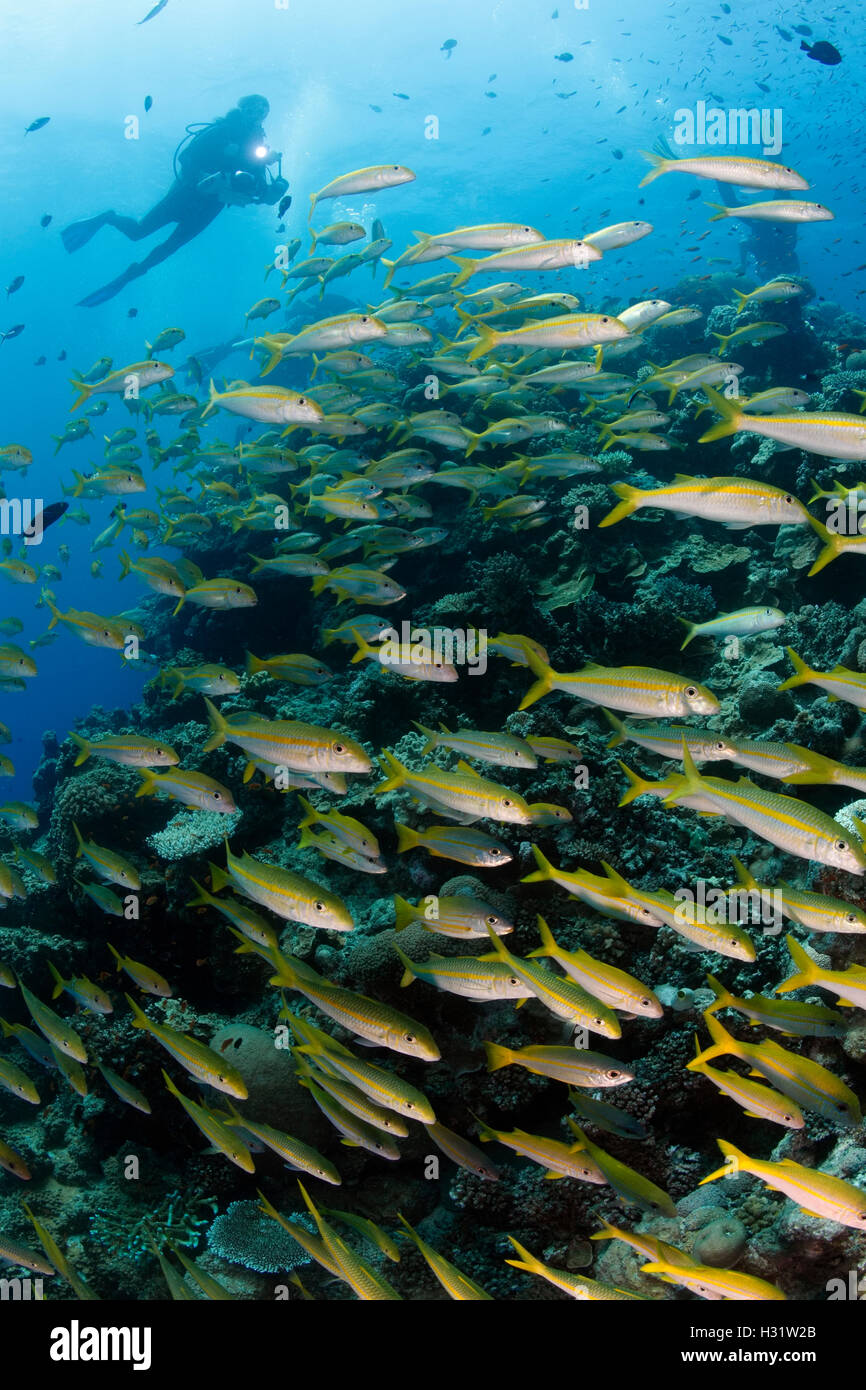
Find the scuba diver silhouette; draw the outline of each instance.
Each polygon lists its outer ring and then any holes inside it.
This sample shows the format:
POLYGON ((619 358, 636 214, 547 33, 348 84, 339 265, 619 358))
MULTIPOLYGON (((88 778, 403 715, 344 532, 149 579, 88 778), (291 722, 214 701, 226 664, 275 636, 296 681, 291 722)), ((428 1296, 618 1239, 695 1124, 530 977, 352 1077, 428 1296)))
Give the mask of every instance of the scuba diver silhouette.
POLYGON ((281 154, 269 149, 262 123, 271 109, 264 96, 245 96, 223 117, 211 123, 187 127, 187 134, 174 152, 174 182, 168 193, 139 220, 108 210, 92 218, 71 224, 60 233, 67 252, 80 250, 102 226, 112 226, 132 241, 139 241, 172 222, 176 229, 141 262, 131 264, 120 276, 79 301, 80 306, 94 307, 114 297, 131 281, 143 275, 194 238, 228 205, 262 204, 272 206, 285 196, 289 183, 281 176, 281 154), (277 164, 277 175, 270 174, 269 165, 277 164))

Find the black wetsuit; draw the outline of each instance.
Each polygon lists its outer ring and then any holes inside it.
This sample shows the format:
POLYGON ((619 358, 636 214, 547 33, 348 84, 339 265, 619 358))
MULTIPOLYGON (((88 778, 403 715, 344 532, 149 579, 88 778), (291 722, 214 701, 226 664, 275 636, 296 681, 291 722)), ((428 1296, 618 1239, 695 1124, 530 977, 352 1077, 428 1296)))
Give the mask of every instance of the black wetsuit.
POLYGON ((102 226, 112 226, 132 241, 142 240, 168 224, 175 223, 175 229, 165 241, 153 249, 142 262, 132 264, 117 278, 79 302, 83 306, 92 307, 112 298, 132 280, 141 276, 193 239, 220 214, 226 205, 224 200, 198 187, 202 180, 213 174, 233 175, 239 172, 250 176, 249 201, 271 204, 281 198, 286 186, 283 180, 268 182, 264 164, 252 154, 256 147, 267 145, 264 129, 229 116, 219 119, 196 134, 178 156, 179 175, 166 195, 140 219, 119 215, 113 209, 66 228, 62 235, 67 251, 79 250, 102 226))

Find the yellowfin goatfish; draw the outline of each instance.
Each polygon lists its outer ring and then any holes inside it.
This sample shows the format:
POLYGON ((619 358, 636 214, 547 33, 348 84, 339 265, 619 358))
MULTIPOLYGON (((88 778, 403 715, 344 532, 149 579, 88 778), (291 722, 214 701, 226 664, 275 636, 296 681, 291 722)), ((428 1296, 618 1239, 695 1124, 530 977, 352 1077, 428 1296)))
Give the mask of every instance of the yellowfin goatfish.
POLYGON ((751 607, 732 612, 724 613, 713 619, 695 624, 684 618, 677 619, 686 628, 686 636, 680 648, 681 651, 697 637, 750 636, 777 628, 783 625, 787 619, 785 614, 779 609, 770 607, 751 607))
POLYGON ((538 1164, 545 1169, 545 1178, 552 1179, 570 1177, 593 1184, 603 1185, 606 1180, 598 1168, 583 1150, 583 1144, 579 1142, 570 1145, 561 1141, 515 1129, 508 1133, 493 1129, 475 1116, 479 1129, 479 1138, 484 1142, 498 1141, 517 1154, 538 1164))
POLYGON ((282 1158, 284 1162, 321 1180, 339 1186, 341 1179, 336 1167, 315 1149, 290 1135, 281 1132, 267 1125, 254 1122, 240 1112, 229 1102, 230 1119, 225 1122, 231 1129, 241 1129, 282 1158))
POLYGON ((141 889, 141 880, 138 871, 123 857, 91 841, 85 841, 76 823, 72 822, 78 844, 76 857, 84 856, 100 878, 133 890, 141 889))
POLYGON ((174 369, 168 364, 152 360, 144 360, 116 370, 98 380, 87 382, 80 378, 72 379, 70 384, 79 392, 69 412, 73 411, 96 394, 127 394, 131 378, 139 391, 148 387, 168 380, 174 376, 174 369))
POLYGON ((684 1267, 663 1262, 651 1262, 641 1266, 642 1272, 656 1275, 665 1282, 683 1287, 703 1298, 711 1300, 739 1300, 752 1301, 785 1300, 786 1295, 774 1285, 760 1278, 733 1270, 721 1269, 697 1264, 684 1267))
POLYGON ((486 937, 488 924, 498 935, 505 935, 513 931, 513 926, 504 916, 482 901, 465 895, 443 896, 431 895, 416 906, 395 894, 395 930, 399 932, 415 922, 428 931, 461 938, 486 937))
POLYGON ((109 950, 115 958, 118 970, 124 970, 142 991, 157 997, 166 998, 172 997, 172 989, 160 974, 151 967, 136 961, 118 951, 110 942, 106 941, 109 950))
POLYGON ((299 1187, 305 1203, 315 1220, 322 1242, 339 1278, 346 1282, 361 1301, 401 1300, 401 1296, 384 1277, 365 1263, 352 1247, 345 1243, 331 1226, 326 1223, 310 1198, 300 1181, 299 1187))
POLYGON ((52 1046, 61 1053, 75 1061, 87 1063, 88 1057, 83 1041, 71 1026, 40 1000, 19 980, 19 986, 26 1005, 36 1026, 52 1046))
POLYGON ((549 957, 561 965, 568 975, 610 1008, 629 1014, 655 1018, 663 1017, 662 1005, 651 990, 629 974, 594 958, 583 950, 569 951, 558 944, 545 920, 539 916, 537 920, 542 942, 541 947, 529 953, 528 958, 549 957))
POLYGON ((139 768, 142 784, 136 793, 137 797, 162 794, 198 809, 227 814, 233 813, 238 809, 228 788, 201 773, 179 769, 159 775, 148 768, 139 768))
POLYGON ((65 980, 50 959, 47 963, 55 983, 52 998, 57 999, 65 990, 81 1006, 90 1012, 101 1014, 111 1013, 113 1008, 110 998, 101 988, 85 977, 65 980))
POLYGON ((721 1008, 733 1008, 745 1016, 753 1027, 762 1026, 795 1036, 840 1037, 846 1033, 848 1024, 843 1015, 825 1006, 788 999, 779 1000, 760 994, 754 994, 741 998, 734 995, 715 977, 707 974, 707 982, 716 996, 715 1001, 706 1012, 714 1013, 721 1008))
POLYGON ((239 1099, 246 1099, 248 1094, 246 1083, 229 1059, 188 1035, 150 1019, 129 995, 124 995, 133 1013, 132 1026, 146 1030, 199 1082, 239 1099))
POLYGON ((780 684, 776 690, 783 691, 807 684, 815 684, 826 691, 831 701, 842 700, 862 708, 866 708, 866 674, 838 665, 828 672, 813 671, 791 647, 785 649, 795 668, 795 674, 780 684))
POLYGON ((645 1296, 627 1292, 584 1276, 557 1269, 540 1261, 510 1235, 508 1240, 520 1258, 506 1260, 508 1265, 538 1276, 575 1299, 589 1301, 616 1301, 639 1300, 645 1296))
POLYGON ((794 1202, 808 1215, 829 1220, 856 1229, 866 1230, 866 1193, 852 1184, 841 1179, 786 1159, 779 1162, 769 1162, 751 1158, 732 1144, 718 1139, 718 1145, 726 1160, 723 1167, 701 1180, 701 1184, 729 1176, 732 1170, 753 1175, 773 1190, 780 1192, 794 1202))
POLYGON ((700 437, 699 443, 709 442, 740 432, 752 433, 797 448, 833 459, 852 460, 866 459, 866 421, 861 416, 834 412, 807 412, 759 416, 746 414, 735 398, 728 400, 707 384, 703 389, 710 403, 723 419, 700 437))
POLYGON ((731 218, 751 220, 795 223, 834 220, 834 213, 824 205, 802 200, 784 199, 744 204, 734 207, 730 207, 712 202, 705 205, 715 210, 715 215, 709 219, 710 222, 731 218))
POLYGON ((334 985, 293 959, 272 951, 267 954, 277 972, 271 983, 301 992, 324 1013, 350 1030, 356 1036, 401 1053, 430 1061, 439 1060, 440 1052, 435 1040, 424 1025, 382 1002, 334 985))
POLYGON ((507 965, 512 973, 529 988, 532 994, 553 1013, 578 1027, 582 1027, 610 1038, 621 1037, 621 1027, 614 1012, 574 979, 565 979, 545 969, 513 955, 493 931, 488 929, 496 956, 507 965))
POLYGON ((687 1064, 688 1070, 699 1070, 703 1064, 720 1056, 731 1055, 749 1064, 754 1075, 762 1076, 786 1096, 805 1108, 841 1125, 859 1125, 862 1117, 858 1098, 841 1080, 826 1068, 806 1057, 792 1052, 769 1040, 756 1044, 746 1043, 732 1036, 710 1011, 704 1015, 713 1043, 687 1064))
POLYGON ((695 714, 715 714, 720 707, 715 695, 707 688, 685 677, 647 667, 604 667, 590 662, 578 672, 558 673, 528 649, 526 662, 538 679, 522 699, 519 708, 525 709, 550 692, 556 690, 591 703, 657 718, 695 714))
POLYGON ((480 1001, 533 997, 533 991, 511 971, 510 967, 503 962, 464 956, 450 958, 432 954, 423 962, 412 961, 395 943, 394 948, 404 967, 404 973, 400 983, 405 987, 417 978, 445 992, 480 1001))
POLYGON ((260 423, 290 425, 313 425, 322 421, 324 413, 321 407, 307 395, 274 386, 243 386, 222 393, 218 392, 211 380, 209 399, 203 415, 219 407, 233 414, 248 418, 260 423))
POLYGON ((722 815, 788 853, 861 875, 866 871, 866 854, 860 841, 830 816, 798 798, 770 792, 743 778, 736 782, 700 775, 687 748, 683 747, 684 776, 682 788, 672 792, 666 803, 674 805, 685 797, 696 794, 704 798, 711 814, 722 815))
POLYGON ((750 1118, 764 1119, 791 1129, 802 1129, 805 1123, 801 1110, 791 1099, 769 1087, 743 1077, 732 1071, 724 1072, 714 1068, 701 1058, 700 1045, 696 1037, 696 1058, 692 1069, 707 1077, 721 1093, 728 1096, 736 1102, 750 1118))
POLYGON ((351 931, 354 925, 349 909, 341 900, 313 881, 279 866, 255 859, 244 850, 241 857, 234 856, 226 842, 227 869, 213 873, 213 887, 217 891, 231 883, 246 897, 268 908, 283 919, 340 931, 351 931))
POLYGON ((792 935, 787 935, 786 942, 792 961, 796 967, 796 972, 775 989, 777 993, 786 992, 813 985, 836 994, 842 1007, 866 1008, 866 968, 856 964, 849 965, 845 970, 835 971, 823 969, 808 954, 792 935))
POLYGON ((676 1207, 667 1193, 642 1175, 608 1154, 598 1146, 591 1142, 577 1124, 569 1118, 567 1122, 588 1156, 602 1174, 605 1182, 610 1183, 623 1205, 639 1205, 643 1210, 671 1217, 676 1217, 676 1207))
POLYGON ((399 1212, 398 1217, 408 1236, 416 1246, 429 1267, 450 1298, 456 1301, 472 1301, 491 1300, 492 1296, 424 1241, 399 1212))
POLYGON ((385 749, 379 759, 387 778, 373 789, 374 796, 391 790, 404 788, 443 815, 453 814, 459 817, 486 818, 508 823, 528 824, 532 815, 523 797, 499 784, 480 777, 466 763, 460 763, 456 773, 448 772, 431 763, 419 771, 412 771, 385 749))
POLYGON ((337 731, 295 721, 269 721, 252 714, 223 716, 210 700, 205 699, 212 732, 204 747, 204 752, 219 747, 226 741, 236 744, 252 757, 261 758, 278 766, 285 766, 298 771, 321 772, 351 772, 364 773, 371 770, 371 760, 358 743, 337 731))
POLYGON ((141 768, 175 766, 179 761, 178 753, 166 743, 142 736, 132 735, 110 736, 91 741, 84 738, 74 732, 70 732, 69 737, 79 750, 74 766, 79 767, 92 756, 127 766, 141 768))
POLYGON ((168 1090, 181 1104, 195 1124, 216 1150, 222 1153, 245 1172, 255 1172, 255 1166, 249 1149, 214 1113, 183 1095, 163 1070, 162 1074, 168 1090))
POLYGON ((459 728, 454 734, 442 723, 438 733, 413 720, 427 741, 420 756, 426 756, 437 748, 444 747, 473 758, 500 766, 533 768, 537 767, 537 757, 529 743, 524 739, 514 735, 494 732, 489 733, 459 728))
POLYGON ((376 191, 398 186, 414 180, 416 176, 408 167, 397 164, 370 166, 341 175, 332 180, 316 193, 310 195, 310 221, 317 205, 321 201, 361 192, 376 191))
POLYGON ((650 490, 643 490, 624 483, 611 484, 612 490, 623 500, 598 523, 601 528, 611 526, 642 507, 656 507, 679 514, 720 521, 730 529, 740 529, 757 525, 791 525, 808 524, 808 511, 790 493, 766 483, 737 477, 698 478, 677 474, 672 484, 650 490))

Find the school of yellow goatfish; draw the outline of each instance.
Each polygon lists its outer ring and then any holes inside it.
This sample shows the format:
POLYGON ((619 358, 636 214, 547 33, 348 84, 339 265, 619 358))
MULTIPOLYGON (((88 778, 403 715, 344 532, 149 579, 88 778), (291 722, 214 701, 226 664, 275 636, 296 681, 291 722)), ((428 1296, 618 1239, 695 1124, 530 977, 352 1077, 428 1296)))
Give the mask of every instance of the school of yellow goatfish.
MULTIPOLYGON (((819 539, 809 576, 866 551, 866 536, 833 531, 809 506, 846 486, 804 500, 756 476, 709 472, 738 435, 839 463, 866 460, 866 415, 812 409, 807 391, 780 380, 746 396, 735 352, 785 334, 785 325, 751 318, 805 292, 796 276, 737 292, 738 326, 708 351, 665 362, 655 329, 700 322, 701 310, 655 298, 592 313, 592 266, 654 232, 649 221, 623 221, 575 238, 549 239, 533 226, 502 222, 423 234, 398 253, 384 231, 346 220, 312 230, 307 260, 295 240, 269 266, 269 294, 246 313, 251 381, 205 379, 191 357, 183 389, 167 357, 186 337, 180 327, 163 330, 140 361, 117 367, 108 357, 74 379, 69 422, 56 444, 98 440, 97 417, 136 405, 129 422, 106 434, 103 460, 68 477, 65 521, 95 534, 87 507, 111 509, 91 548, 95 575, 112 559, 164 621, 205 609, 211 637, 223 613, 268 604, 274 651, 246 654, 246 668, 163 660, 152 684, 163 700, 195 695, 201 754, 243 755, 243 774, 224 785, 157 736, 71 734, 76 769, 104 762, 139 774, 138 794, 233 818, 224 844, 198 860, 186 899, 261 977, 263 1025, 285 1036, 297 1079, 334 1134, 327 1154, 247 1112, 248 1085, 229 1057, 204 1041, 209 1025, 169 1026, 173 987, 124 934, 145 864, 96 839, 80 815, 71 869, 34 847, 45 828, 28 802, 0 804, 0 818, 15 847, 0 864, 0 894, 11 906, 49 884, 113 924, 99 979, 68 977, 48 958, 40 973, 0 963, 0 1188, 33 1179, 26 1211, 39 1249, 0 1235, 0 1260, 55 1277, 50 1297, 100 1297, 39 1214, 40 1167, 1 1133, 63 1088, 150 1116, 157 1105, 186 1140, 250 1176, 279 1160, 288 1171, 259 1205, 329 1278, 291 1277, 298 1297, 404 1298, 382 1266, 416 1249, 450 1299, 496 1298, 394 1210, 390 1230, 358 1213, 329 1210, 313 1183, 341 1185, 340 1152, 366 1150, 370 1163, 401 1160, 400 1142, 414 1132, 442 1159, 488 1184, 503 1180, 495 1161, 535 1165, 547 1178, 592 1185, 604 1211, 576 1234, 636 1250, 655 1293, 619 1286, 553 1263, 509 1235, 508 1298, 538 1297, 529 1274, 574 1299, 785 1299, 784 1288, 745 1269, 705 1265, 654 1231, 678 1215, 672 1195, 642 1170, 648 1126, 609 1099, 635 1079, 629 1033, 671 1024, 660 983, 565 944, 557 910, 567 904, 620 930, 673 931, 682 950, 706 953, 712 1003, 688 1025, 693 1076, 756 1126, 748 1152, 713 1132, 725 1163, 699 1183, 745 1173, 815 1219, 866 1232, 866 1189, 817 1165, 755 1157, 814 1122, 839 1139, 863 1123, 839 1044, 866 1005, 866 967, 822 965, 814 956, 865 930, 866 822, 821 810, 808 799, 814 785, 866 792, 866 770, 793 743, 731 737, 716 725, 723 701, 689 671, 690 657, 732 637, 744 643, 784 625, 787 614, 768 602, 683 625, 683 674, 636 664, 558 670, 536 635, 464 629, 461 642, 510 674, 514 715, 542 702, 554 735, 401 721, 398 701, 390 747, 367 748, 352 731, 259 712, 265 690, 311 699, 335 677, 332 654, 345 653, 338 680, 376 666, 375 700, 387 709, 403 683, 437 683, 446 701, 467 678, 454 642, 443 652, 435 629, 400 630, 413 596, 400 580, 401 559, 441 546, 456 506, 514 540, 554 521, 562 489, 610 483, 610 509, 591 525, 620 537, 642 509, 673 513, 685 527, 796 528, 819 539), (561 848, 579 828, 569 807, 533 799, 533 769, 564 766, 577 787, 587 770, 571 733, 589 705, 606 724, 612 749, 631 744, 660 760, 656 781, 623 764, 622 806, 650 797, 681 825, 694 816, 726 819, 736 851, 748 837, 785 858, 787 878, 762 885, 755 864, 734 858, 722 897, 778 895, 791 971, 765 992, 734 994, 724 967, 746 978, 758 955, 751 924, 683 901, 676 882, 650 891, 626 879, 613 836, 606 861, 561 867, 534 840, 554 828, 561 848), (455 1130, 438 1119, 421 1074, 447 1064, 449 1039, 423 1021, 434 990, 492 1009, 475 1066, 518 1069, 564 1086, 561 1137, 495 1128, 454 1097, 455 1130), (364 928, 328 879, 373 874, 395 912, 394 950, 411 1011, 336 982, 292 948, 301 927, 322 942, 364 928), (497 830, 517 829, 532 858, 519 882, 545 885, 548 915, 521 924, 535 948, 516 953, 498 879, 517 851, 497 830), (702 417, 691 468, 649 488, 625 480, 644 470, 630 459, 685 447, 666 431, 673 402, 702 417), (387 874, 421 856, 429 874, 483 872, 495 903, 464 893, 389 891, 387 874), (245 834, 244 798, 254 786, 284 792, 286 864, 245 834), (149 1095, 108 1063, 114 1014, 128 1018, 163 1079, 149 1095), (320 639, 311 653, 280 649, 287 600, 294 610, 314 605, 320 639), (335 282, 357 288, 358 309, 316 320, 316 298, 335 282), (799 861, 851 884, 847 898, 795 885, 799 861), (533 1042, 514 1050, 497 1037, 496 1018, 516 1006, 533 1042), (596 453, 573 453, 555 437, 587 423, 598 433, 596 453), (202 569, 217 532, 235 556, 227 574, 202 569), (293 865, 296 829, 323 866, 313 879, 293 865), (420 409, 404 403, 407 362, 427 389, 420 409), (265 325, 287 302, 304 322, 284 333, 265 325), (271 384, 286 363, 309 378, 299 389, 271 384), (386 808, 391 839, 383 846, 364 818, 365 801, 378 825, 386 808), (389 298, 367 305, 371 282, 382 264, 389 298), (835 1068, 810 1056, 814 1039, 836 1048, 835 1068), (430 940, 426 959, 402 948, 421 929, 430 940), (220 436, 240 422, 248 436, 231 445, 220 436), (568 287, 537 290, 539 271, 568 287), (309 1228, 285 1212, 310 1212, 309 1228), (156 489, 152 507, 133 496, 156 489)), ((651 153, 646 183, 671 173, 735 186, 760 199, 716 214, 809 224, 833 218, 794 169, 766 160, 726 156, 667 159, 651 153)), ((22 552, 0 561, 0 577, 32 589, 48 625, 41 642, 74 640, 135 662, 154 637, 138 616, 62 609, 54 570, 22 552)), ((385 163, 338 176, 310 197, 310 218, 361 193, 396 199, 413 171, 385 163)), ((233 1297, 201 1263, 169 1243, 153 1247, 172 1299, 233 1297)), ((792 648, 783 690, 815 685, 832 699, 866 708, 866 674, 840 666, 817 672, 792 648)), ((12 641, 23 625, 1 620, 0 689, 13 695, 37 677, 37 658, 12 641)), ((0 448, 0 466, 23 477, 33 457, 24 443, 0 448)), ((650 1166, 675 1178, 676 1155, 660 1152, 650 1166)))

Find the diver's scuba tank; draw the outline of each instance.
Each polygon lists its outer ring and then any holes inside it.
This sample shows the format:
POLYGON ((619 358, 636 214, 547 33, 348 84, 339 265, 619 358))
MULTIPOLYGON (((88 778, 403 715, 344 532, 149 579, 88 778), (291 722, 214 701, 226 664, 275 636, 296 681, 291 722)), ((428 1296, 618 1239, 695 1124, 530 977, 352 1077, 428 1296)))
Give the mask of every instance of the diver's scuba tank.
POLYGON ((216 122, 194 122, 186 125, 185 134, 178 143, 173 155, 173 171, 175 179, 179 180, 181 176, 178 169, 178 158, 185 145, 192 140, 200 133, 213 127, 216 122))

